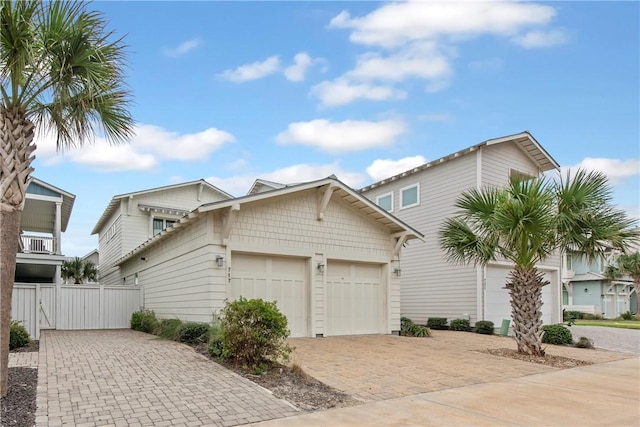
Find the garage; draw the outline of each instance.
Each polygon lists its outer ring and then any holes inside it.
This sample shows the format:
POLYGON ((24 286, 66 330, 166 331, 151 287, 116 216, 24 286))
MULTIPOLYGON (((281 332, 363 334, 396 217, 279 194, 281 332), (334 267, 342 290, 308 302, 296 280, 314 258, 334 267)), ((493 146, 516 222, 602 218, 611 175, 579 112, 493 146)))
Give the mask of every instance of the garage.
POLYGON ((267 301, 276 301, 279 309, 287 318, 292 337, 302 337, 307 336, 308 314, 307 304, 308 296, 306 273, 307 258, 269 256, 240 253, 233 253, 232 260, 229 295, 230 300, 234 300, 242 296, 247 299, 261 298, 267 301))
POLYGON ((327 322, 326 335, 347 335, 385 333, 384 327, 386 323, 385 314, 384 288, 380 265, 364 263, 352 263, 343 261, 329 260, 327 264, 327 277, 326 281, 327 297, 327 322))
MULTIPOLYGON (((510 268, 502 266, 489 266, 486 270, 485 311, 485 319, 494 322, 495 326, 499 327, 503 319, 511 319, 511 313, 510 298, 508 290, 504 289, 510 269, 510 268)), ((551 283, 542 288, 542 319, 544 324, 553 324, 553 312, 552 297, 553 289, 557 288, 556 272, 552 271, 543 271, 545 275, 545 279, 551 283)))

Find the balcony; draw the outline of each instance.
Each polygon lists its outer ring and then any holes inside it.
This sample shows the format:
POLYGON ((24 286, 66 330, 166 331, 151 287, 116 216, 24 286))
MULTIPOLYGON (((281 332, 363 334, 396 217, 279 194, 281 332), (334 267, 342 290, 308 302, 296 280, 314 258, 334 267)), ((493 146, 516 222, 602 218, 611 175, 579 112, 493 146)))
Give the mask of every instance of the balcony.
POLYGON ((27 235, 20 235, 20 252, 24 253, 39 254, 56 254, 57 250, 56 238, 47 236, 27 235))

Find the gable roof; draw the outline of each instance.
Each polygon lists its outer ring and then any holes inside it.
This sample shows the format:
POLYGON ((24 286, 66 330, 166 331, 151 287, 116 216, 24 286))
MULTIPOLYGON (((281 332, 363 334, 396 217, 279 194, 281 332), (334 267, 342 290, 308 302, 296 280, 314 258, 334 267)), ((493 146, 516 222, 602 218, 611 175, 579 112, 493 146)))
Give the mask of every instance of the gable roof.
POLYGON ((417 238, 424 241, 424 235, 377 205, 333 176, 305 183, 288 186, 270 191, 202 205, 184 217, 178 222, 167 228, 157 235, 151 238, 127 254, 115 261, 115 266, 162 241, 181 228, 189 225, 200 217, 208 212, 216 211, 238 205, 253 203, 259 201, 330 185, 336 188, 332 195, 336 195, 353 207, 389 229, 391 233, 407 233, 407 240, 417 238))
POLYGON ((227 198, 232 198, 233 196, 216 187, 203 179, 192 181, 183 183, 165 186, 117 195, 113 197, 91 232, 92 235, 98 233, 106 221, 118 207, 121 199, 125 198, 134 197, 161 191, 196 185, 203 185, 219 193, 227 198))
POLYGON ((382 180, 369 185, 358 191, 365 192, 385 184, 446 162, 451 160, 476 151, 482 147, 506 143, 513 143, 527 155, 537 166, 540 171, 546 171, 560 168, 560 166, 535 139, 527 130, 520 133, 487 140, 475 145, 451 154, 382 180))
MULTIPOLYGON (((76 196, 73 194, 59 188, 40 179, 32 176, 26 191, 28 197, 29 194, 43 196, 62 197, 61 214, 62 214, 61 221, 61 231, 65 233, 69 222, 76 196)), ((38 231, 36 226, 33 231, 38 231)), ((23 214, 23 220, 26 219, 23 214)))
POLYGON ((287 186, 286 184, 279 183, 267 180, 261 179, 256 179, 253 184, 249 190, 247 194, 249 195, 256 194, 260 192, 261 187, 266 187, 270 189, 270 190, 283 188, 287 186))

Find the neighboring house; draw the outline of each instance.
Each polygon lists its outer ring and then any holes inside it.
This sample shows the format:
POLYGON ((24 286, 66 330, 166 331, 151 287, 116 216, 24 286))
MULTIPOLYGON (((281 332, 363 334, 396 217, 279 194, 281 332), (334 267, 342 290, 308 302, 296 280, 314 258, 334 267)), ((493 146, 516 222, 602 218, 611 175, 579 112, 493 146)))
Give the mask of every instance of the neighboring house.
POLYGON ((335 178, 330 178, 274 189, 234 199, 204 204, 191 212, 170 228, 151 238, 116 261, 126 281, 138 283, 144 291, 144 307, 155 311, 157 317, 208 322, 230 300, 240 297, 274 300, 288 319, 292 336, 301 337, 398 332, 400 328, 400 251, 405 241, 422 238, 421 234, 335 178))
POLYGON ((24 283, 58 283, 60 279, 60 269, 65 258, 62 254, 61 235, 67 228, 76 196, 34 177, 27 187, 25 204, 21 219, 21 232, 16 262, 15 282, 24 283))
MULTIPOLYGON (((565 255, 562 274, 563 290, 563 308, 567 310, 573 310, 602 315, 607 318, 615 318, 628 311, 635 311, 638 297, 631 276, 625 275, 610 281, 606 276, 607 266, 616 265, 617 259, 621 252, 612 248, 605 256, 600 256, 590 261, 582 254, 569 251, 565 255)), ((631 252, 638 251, 638 244, 632 246, 631 252)))
MULTIPOLYGON (((486 266, 456 265, 448 262, 439 244, 439 230, 444 220, 457 213, 455 203, 463 191, 475 188, 480 189, 489 186, 505 186, 513 175, 535 177, 545 172, 559 169, 559 165, 542 147, 528 131, 517 134, 489 140, 375 183, 360 190, 364 195, 425 235, 425 241, 414 241, 403 250, 401 307, 402 315, 423 323, 430 317, 462 318, 468 316, 473 323, 479 320, 491 320, 498 326, 502 320, 512 318, 508 291, 504 288, 511 265, 506 262, 494 262, 486 266)), ((557 254, 538 267, 551 283, 543 288, 543 321, 548 324, 561 321, 560 278, 561 255, 557 254)))
POLYGON ((158 234, 197 207, 203 204, 228 199, 232 196, 203 180, 190 182, 118 195, 112 199, 93 229, 92 234, 98 234, 99 242, 99 272, 100 284, 110 286, 119 284, 130 285, 134 283, 124 281, 119 273, 119 268, 114 262, 150 238, 158 234))
POLYGON ((86 262, 87 261, 92 263, 97 268, 99 268, 100 260, 99 256, 99 252, 96 248, 90 252, 82 257, 81 260, 86 262))
POLYGON ((250 195, 259 193, 276 189, 280 189, 286 187, 287 185, 266 180, 262 179, 256 179, 247 194, 250 195))

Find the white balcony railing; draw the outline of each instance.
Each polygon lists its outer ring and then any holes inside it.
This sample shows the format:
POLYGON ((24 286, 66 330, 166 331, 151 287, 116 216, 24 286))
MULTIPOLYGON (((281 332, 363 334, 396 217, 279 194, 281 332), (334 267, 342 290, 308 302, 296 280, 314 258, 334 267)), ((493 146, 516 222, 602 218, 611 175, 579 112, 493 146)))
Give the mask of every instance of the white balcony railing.
POLYGON ((22 253, 52 254, 55 254, 56 244, 54 237, 21 235, 21 243, 20 248, 22 253))

